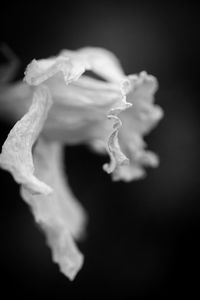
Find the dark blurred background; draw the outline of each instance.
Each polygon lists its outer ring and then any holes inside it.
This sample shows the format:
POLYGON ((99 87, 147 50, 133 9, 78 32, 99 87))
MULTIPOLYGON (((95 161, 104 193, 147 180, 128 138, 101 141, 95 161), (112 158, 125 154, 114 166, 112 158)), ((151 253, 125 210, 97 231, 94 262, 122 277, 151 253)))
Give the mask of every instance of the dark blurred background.
MULTIPOLYGON (((85 264, 75 280, 72 284, 59 271, 57 265, 52 263, 50 250, 45 244, 45 238, 35 224, 29 208, 20 198, 17 185, 9 174, 0 170, 1 197, 0 266, 1 273, 0 290, 6 292, 7 298, 13 293, 16 297, 27 298, 33 294, 47 296, 54 295, 66 297, 70 295, 96 299, 98 295, 107 296, 130 295, 145 298, 150 295, 169 298, 174 292, 178 295, 186 292, 199 294, 199 236, 200 232, 199 175, 199 119, 200 27, 199 18, 200 12, 198 2, 140 1, 103 1, 83 2, 71 1, 59 2, 49 1, 48 5, 32 2, 19 5, 8 2, 1 5, 1 41, 6 42, 14 51, 20 59, 21 65, 18 77, 22 78, 25 67, 34 58, 45 58, 58 53, 62 48, 75 49, 84 46, 97 46, 104 47, 114 52, 119 58, 126 73, 137 73, 143 70, 158 77, 160 88, 156 95, 156 101, 164 110, 165 116, 158 126, 146 139, 150 149, 159 154, 161 162, 159 168, 152 170, 148 168, 146 179, 129 183, 112 183, 110 177, 102 171, 102 165, 108 158, 99 156, 82 146, 66 148, 66 169, 73 191, 87 210, 90 216, 86 240, 78 245, 85 256, 85 264)), ((0 141, 2 145, 11 127, 1 121, 0 141)))

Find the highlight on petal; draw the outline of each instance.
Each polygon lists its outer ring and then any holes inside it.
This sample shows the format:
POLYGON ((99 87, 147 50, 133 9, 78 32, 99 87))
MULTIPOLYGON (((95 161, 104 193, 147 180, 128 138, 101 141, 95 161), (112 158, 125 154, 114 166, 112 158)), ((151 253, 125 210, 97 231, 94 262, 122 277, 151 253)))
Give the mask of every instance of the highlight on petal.
POLYGON ((119 165, 126 163, 128 160, 121 150, 118 141, 118 133, 121 126, 121 122, 119 116, 121 112, 129 108, 132 104, 126 102, 127 84, 127 79, 120 84, 115 84, 103 82, 83 76, 83 77, 67 86, 63 84, 63 82, 54 78, 48 84, 50 90, 54 101, 54 106, 50 113, 44 129, 44 135, 53 140, 56 139, 68 144, 86 143, 92 145, 94 140, 94 147, 96 150, 97 142, 106 149, 111 158, 111 162, 103 167, 110 174, 119 165))
POLYGON ((86 214, 84 210, 73 195, 65 178, 63 167, 62 146, 55 142, 50 142, 40 137, 34 149, 34 159, 35 173, 38 178, 53 188, 53 192, 48 195, 33 195, 30 191, 23 187, 22 186, 21 193, 24 200, 30 205, 36 221, 44 231, 47 238, 47 242, 51 249, 54 262, 58 263, 61 271, 70 279, 72 280, 80 269, 83 263, 83 256, 79 251, 74 241, 74 238, 79 238, 83 235, 86 223, 86 214))
POLYGON ((34 167, 32 157, 32 148, 42 129, 45 121, 47 117, 48 112, 51 105, 51 98, 47 88, 41 86, 35 91, 32 104, 30 107, 28 112, 15 125, 10 132, 2 148, 2 152, 0 155, 0 166, 4 169, 10 172, 16 181, 30 189, 32 193, 42 193, 47 194, 51 192, 51 188, 44 183, 37 179, 34 175, 34 167))
MULTIPOLYGON (((63 142, 70 143, 80 143, 85 141, 92 145, 91 139, 95 141, 94 144, 103 139, 106 148, 111 160, 109 164, 104 165, 104 169, 109 173, 113 173, 113 178, 118 178, 120 173, 118 166, 123 165, 127 165, 129 155, 133 165, 137 165, 138 171, 129 173, 138 175, 129 175, 128 178, 138 177, 145 173, 140 170, 140 165, 150 165, 154 166, 158 164, 158 160, 155 155, 144 150, 144 144, 138 141, 143 139, 143 135, 147 133, 162 116, 162 110, 157 106, 152 103, 153 95, 157 87, 157 83, 154 77, 141 72, 139 76, 133 75, 126 77, 125 76, 117 59, 112 53, 104 49, 88 47, 80 49, 76 51, 64 50, 59 56, 43 60, 33 61, 28 67, 25 73, 25 79, 29 84, 38 85, 45 80, 54 101, 54 108, 50 111, 50 115, 45 126, 45 134, 53 138, 57 137, 61 138, 65 137, 63 142), (85 76, 79 77, 87 69, 91 70, 111 82, 103 82, 85 76), (124 142, 120 145, 118 139, 119 132, 122 132, 129 142, 124 142), (131 106, 129 102, 133 103, 133 108, 128 112, 122 112, 131 106), (61 71, 64 75, 64 77, 57 76, 61 71), (103 132, 98 137, 101 127, 103 132), (95 138, 95 129, 97 135, 95 138), (125 147, 126 143, 130 145, 125 147), (109 122, 105 120, 108 118, 109 122)), ((131 168, 127 167, 125 169, 129 170, 131 168)), ((125 141, 125 137, 121 139, 125 141)))
POLYGON ((83 256, 76 245, 75 240, 83 236, 87 218, 84 210, 71 191, 64 175, 62 153, 63 145, 83 143, 89 145, 98 152, 103 153, 105 149, 110 157, 110 162, 102 167, 106 172, 111 173, 114 180, 123 180, 128 181, 145 176, 145 166, 158 166, 158 158, 153 152, 147 151, 144 137, 157 123, 163 117, 162 109, 154 104, 154 94, 158 88, 156 78, 142 71, 139 75, 125 76, 118 60, 110 51, 100 48, 86 47, 76 51, 64 50, 60 55, 46 59, 33 60, 27 67, 23 84, 16 84, 9 93, 6 86, 1 87, 0 101, 6 100, 5 111, 16 117, 20 115, 20 111, 28 111, 14 126, 2 148, 0 156, 0 167, 10 172, 16 181, 21 184, 21 195, 31 208, 36 221, 43 229, 52 252, 53 259, 59 266, 62 273, 72 280, 80 269, 83 263, 83 256), (86 70, 90 70, 102 77, 105 81, 95 79, 82 75, 86 70), (13 106, 14 114, 10 111, 12 97, 19 101, 19 107, 13 106), (33 101, 30 106, 30 100, 33 93, 33 101))
POLYGON ((66 50, 57 58, 44 60, 34 61, 29 65, 25 73, 25 80, 30 84, 38 85, 43 81, 49 79, 46 83, 48 86, 54 101, 54 106, 49 115, 45 129, 46 136, 51 136, 51 138, 62 138, 64 135, 64 142, 71 143, 75 143, 84 141, 88 142, 91 139, 100 140, 103 138, 107 150, 111 159, 111 163, 104 166, 105 170, 110 174, 120 164, 127 163, 127 159, 120 149, 118 142, 118 132, 121 126, 121 122, 118 116, 120 112, 126 109, 131 105, 126 102, 126 86, 128 81, 124 76, 119 63, 116 57, 108 51, 100 48, 85 48, 74 52, 66 50), (88 67, 97 73, 104 69, 105 75, 104 77, 108 76, 113 83, 103 82, 84 76, 77 80, 77 72, 71 73, 71 66, 75 62, 83 65, 80 74, 88 67), (54 76, 57 72, 64 70, 65 82, 59 77, 54 76), (116 78, 111 79, 113 73, 121 82, 114 83, 116 78), (104 64, 108 67, 103 69, 104 64), (70 73, 71 83, 69 80, 70 73), (101 128, 103 132, 100 132, 101 128))
POLYGON ((69 59, 69 57, 61 56, 62 55, 59 56, 46 59, 35 60, 35 59, 28 65, 26 70, 25 72, 25 76, 24 80, 30 85, 34 85, 36 86, 42 83, 50 78, 55 75, 59 76, 60 71, 62 73, 66 84, 67 84, 74 80, 77 80, 87 68, 87 63, 79 58, 75 59, 69 59))
POLYGON ((145 72, 141 72, 138 76, 136 75, 129 76, 130 82, 132 87, 127 96, 127 100, 132 103, 132 107, 128 110, 121 113, 121 118, 123 125, 119 134, 119 139, 121 144, 122 150, 130 160, 130 166, 123 166, 113 173, 113 180, 123 180, 128 181, 144 177, 145 173, 144 166, 156 167, 159 163, 158 158, 154 153, 146 150, 146 144, 143 139, 143 138, 157 123, 162 117, 163 113, 161 108, 153 103, 154 99, 154 93, 156 92, 158 84, 155 77, 149 75, 145 72))
POLYGON ((132 104, 127 102, 126 101, 127 86, 127 82, 126 80, 122 82, 121 87, 122 98, 120 107, 119 105, 111 109, 107 118, 114 121, 113 128, 113 130, 110 135, 108 139, 107 146, 108 144, 108 153, 110 157, 110 163, 108 164, 104 164, 103 169, 108 173, 110 173, 117 172, 118 168, 125 165, 129 164, 129 159, 125 156, 120 147, 118 138, 119 130, 122 125, 122 123, 118 116, 121 113, 132 106, 132 104))
POLYGON ((120 112, 126 109, 131 105, 126 102, 126 97, 125 86, 128 82, 116 56, 109 51, 101 48, 94 48, 90 47, 80 49, 76 51, 65 50, 57 57, 44 60, 34 61, 28 66, 25 75, 25 81, 30 84, 37 85, 48 79, 47 84, 54 100, 55 105, 51 112, 46 125, 45 132, 48 137, 50 131, 52 136, 61 136, 65 135, 65 141, 69 142, 70 136, 73 143, 75 141, 82 142, 86 137, 86 141, 93 138, 96 140, 103 138, 95 137, 91 137, 89 133, 93 132, 96 127, 99 134, 99 127, 103 128, 103 134, 101 133, 105 142, 105 146, 111 158, 111 163, 104 166, 105 170, 110 174, 119 165, 127 163, 127 158, 122 152, 118 143, 118 132, 121 126, 121 122, 118 116, 120 112), (92 79, 84 76, 79 79, 79 76, 86 70, 91 70, 109 80, 111 83, 92 79), (64 82, 60 77, 55 76, 60 70, 64 75, 64 82), (107 120, 111 123, 107 126, 103 125, 108 123, 107 120), (58 132, 62 133, 62 126, 64 129, 62 134, 58 134, 58 132), (92 129, 87 129, 90 125, 92 129))
POLYGON ((159 106, 154 104, 154 95, 158 88, 158 84, 157 80, 154 76, 150 75, 143 71, 138 76, 134 75, 129 76, 130 81, 132 88, 128 96, 128 101, 134 104, 134 115, 135 125, 139 133, 144 134, 148 133, 157 123, 163 116, 163 111, 159 106))
POLYGON ((111 82, 116 82, 118 83, 122 81, 125 77, 125 75, 118 59, 112 52, 103 48, 97 47, 85 47, 79 49, 75 51, 68 50, 64 50, 60 53, 65 56, 68 57, 80 57, 85 61, 88 66, 88 69, 92 71, 100 76, 105 79, 111 82))

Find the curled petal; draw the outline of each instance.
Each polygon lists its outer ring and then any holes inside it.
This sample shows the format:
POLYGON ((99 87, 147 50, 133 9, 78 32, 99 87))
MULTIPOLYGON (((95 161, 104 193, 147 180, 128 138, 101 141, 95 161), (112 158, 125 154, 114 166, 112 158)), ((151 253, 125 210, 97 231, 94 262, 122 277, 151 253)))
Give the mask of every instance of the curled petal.
POLYGON ((118 133, 121 126, 121 122, 118 116, 121 112, 131 106, 126 101, 126 86, 128 81, 125 76, 117 59, 112 53, 104 49, 98 48, 83 48, 76 51, 64 50, 58 57, 45 60, 33 61, 28 67, 25 73, 25 81, 30 84, 38 85, 45 80, 50 91, 55 104, 45 125, 45 136, 51 135, 51 138, 62 138, 64 135, 64 142, 71 143, 89 142, 93 139, 98 140, 103 140, 111 159, 111 163, 103 168, 109 173, 113 172, 118 166, 127 162, 127 158, 122 152, 118 143, 118 133), (86 77, 78 78, 87 69, 91 70, 96 73, 111 81, 111 83, 103 82, 86 77), (64 76, 64 81, 57 73, 61 71, 64 76))
POLYGON ((83 257, 76 245, 75 240, 81 237, 86 223, 86 215, 84 210, 72 193, 64 176, 62 157, 62 145, 84 143, 90 145, 99 152, 104 152, 104 147, 110 156, 110 162, 103 166, 105 171, 112 174, 114 180, 121 179, 127 181, 145 176, 144 166, 158 166, 158 157, 153 153, 146 150, 146 145, 143 138, 157 123, 162 118, 162 109, 153 103, 157 82, 155 78, 143 72, 138 75, 125 76, 118 60, 111 52, 101 48, 93 48, 89 47, 74 51, 64 50, 60 55, 48 59, 34 60, 27 67, 23 84, 16 84, 9 93, 6 86, 1 86, 1 94, 0 101, 5 100, 5 110, 11 116, 17 118, 29 108, 28 112, 14 126, 2 148, 2 152, 0 156, 0 167, 10 171, 16 181, 21 184, 21 196, 30 206, 36 221, 46 234, 47 242, 51 249, 53 259, 59 266, 62 273, 72 280, 80 269, 83 263, 83 257), (90 70, 99 75, 107 81, 96 80, 82 75, 86 70, 90 70), (13 106, 14 114, 10 108, 13 97, 21 100, 13 106), (33 94, 33 103, 29 104, 33 94))
POLYGON ((133 110, 129 112, 132 116, 133 121, 132 126, 134 125, 135 131, 143 135, 148 133, 157 123, 163 116, 163 111, 159 106, 154 104, 154 95, 158 88, 158 84, 157 80, 154 76, 150 75, 143 71, 138 75, 133 75, 129 76, 130 81, 132 89, 130 91, 127 97, 129 102, 133 104, 133 110))
POLYGON ((130 165, 118 169, 113 175, 114 180, 118 180, 121 179, 127 181, 144 177, 145 173, 143 166, 147 166, 156 167, 159 162, 158 157, 150 151, 146 151, 146 144, 143 139, 144 135, 148 133, 157 123, 162 117, 163 113, 161 108, 153 103, 154 99, 154 94, 157 89, 157 83, 156 78, 142 71, 138 76, 134 75, 129 77, 131 88, 127 96, 127 100, 132 104, 132 108, 122 113, 121 116, 123 126, 120 132, 119 140, 120 140, 122 149, 125 154, 130 160, 130 165))
POLYGON ((0 156, 0 166, 4 169, 10 172, 16 181, 30 189, 32 193, 42 193, 47 194, 51 192, 51 188, 44 183, 37 179, 34 175, 34 167, 32 157, 32 148, 42 129, 45 121, 47 117, 48 112, 51 105, 51 98, 47 89, 47 88, 41 86, 35 93, 33 99, 32 105, 30 107, 28 112, 24 116, 24 117, 17 122, 10 132, 2 148, 2 152, 0 156))
MULTIPOLYGON (((45 125, 45 135, 54 139, 60 138, 64 143, 78 143, 85 142, 92 145, 92 139, 96 148, 97 141, 103 141, 111 159, 110 163, 105 165, 104 168, 108 173, 113 173, 113 178, 120 178, 120 165, 127 164, 129 156, 133 165, 137 165, 138 169, 143 165, 150 165, 154 166, 158 164, 158 160, 154 154, 144 151, 143 135, 149 132, 162 116, 162 110, 157 106, 153 105, 153 96, 157 88, 157 82, 154 77, 146 74, 146 72, 141 72, 139 76, 134 75, 125 77, 118 61, 114 55, 108 51, 100 48, 83 48, 76 51, 65 50, 56 58, 52 58, 45 60, 33 61, 27 69, 25 79, 30 84, 39 84, 45 79, 51 93, 55 104, 45 125), (92 79, 85 76, 78 78, 86 69, 90 69, 98 74, 111 81, 110 83, 92 79), (122 138, 122 142, 120 147, 118 140, 119 133, 122 138), (64 76, 64 80, 57 74, 60 70, 64 76), (134 107, 126 112, 125 110, 130 107, 130 102, 134 107)), ((133 174, 143 174, 143 172, 133 172, 133 174)))
POLYGON ((86 219, 86 215, 84 210, 73 195, 66 181, 63 169, 62 150, 62 146, 55 142, 50 142, 40 138, 34 149, 34 158, 35 172, 38 178, 53 188, 53 192, 48 195, 33 195, 30 191, 23 187, 21 193, 24 200, 31 206, 36 222, 41 226, 45 233, 47 238, 47 241, 52 251, 53 260, 59 264, 60 269, 69 279, 73 279, 81 267, 83 262, 83 257, 76 246, 73 238, 80 238, 85 227, 86 219))
POLYGON ((129 108, 132 104, 126 102, 127 84, 127 79, 120 84, 113 84, 102 82, 86 77, 83 77, 67 86, 63 86, 62 82, 52 78, 50 88, 55 104, 50 113, 44 129, 44 134, 49 138, 53 140, 56 139, 68 144, 86 143, 94 146, 93 148, 97 149, 97 144, 103 146, 107 151, 110 156, 111 162, 103 167, 108 173, 112 173, 119 165, 129 162, 126 157, 122 152, 118 140, 118 133, 122 124, 120 120, 120 113, 129 108))
POLYGON ((87 63, 88 67, 88 69, 94 72, 103 78, 111 82, 121 82, 125 77, 123 70, 119 61, 117 57, 111 52, 103 48, 95 47, 85 47, 77 50, 77 51, 64 50, 60 53, 65 56, 68 57, 81 57, 87 63))
POLYGON ((126 102, 126 88, 125 88, 127 83, 128 82, 124 81, 121 86, 121 91, 123 96, 122 98, 121 105, 111 109, 109 113, 108 118, 114 121, 113 128, 113 129, 110 135, 107 143, 108 147, 108 152, 110 156, 110 163, 103 166, 103 169, 108 173, 112 173, 112 172, 116 173, 119 167, 129 164, 129 161, 122 151, 119 144, 118 138, 119 130, 122 125, 122 123, 118 116, 121 113, 132 106, 132 104, 126 102))
POLYGON ((62 73, 66 84, 67 84, 74 80, 77 80, 87 68, 87 64, 82 60, 78 59, 70 59, 67 57, 61 56, 57 56, 59 57, 52 57, 54 58, 36 60, 34 59, 28 66, 25 72, 25 76, 24 80, 30 85, 34 85, 36 86, 47 80, 55 75, 59 76, 60 71, 62 73))
POLYGON ((118 135, 119 129, 122 125, 120 120, 117 116, 111 115, 109 115, 108 118, 113 119, 115 122, 113 126, 113 131, 109 137, 108 142, 108 146, 107 144, 108 149, 108 153, 110 156, 110 163, 108 164, 104 164, 103 169, 109 174, 116 170, 118 167, 128 163, 129 162, 127 158, 123 153, 121 150, 118 140, 118 135))

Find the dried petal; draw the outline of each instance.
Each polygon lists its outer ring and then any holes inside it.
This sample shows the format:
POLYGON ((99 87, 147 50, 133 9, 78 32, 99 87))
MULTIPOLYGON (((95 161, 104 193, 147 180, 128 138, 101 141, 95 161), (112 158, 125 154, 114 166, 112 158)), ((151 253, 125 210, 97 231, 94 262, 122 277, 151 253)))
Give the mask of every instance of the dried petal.
POLYGON ((34 159, 35 173, 38 178, 53 188, 53 192, 48 195, 33 195, 30 191, 23 187, 22 186, 21 193, 24 200, 30 205, 35 218, 36 222, 40 224, 46 235, 48 244, 51 248, 54 261, 59 264, 61 270, 65 275, 71 279, 73 279, 81 267, 83 262, 83 257, 77 248, 72 237, 80 238, 84 230, 86 221, 86 215, 84 210, 73 195, 65 178, 65 175, 63 169, 62 146, 55 142, 50 142, 41 138, 40 138, 37 143, 34 150, 34 159))
POLYGON ((113 130, 109 137, 108 142, 108 151, 111 160, 109 164, 104 164, 103 168, 106 172, 110 173, 114 172, 115 174, 119 168, 125 165, 129 164, 129 160, 127 158, 121 150, 118 139, 119 130, 122 125, 122 123, 118 116, 118 115, 124 111, 128 108, 132 106, 132 104, 126 102, 126 97, 125 90, 126 80, 122 83, 121 88, 121 92, 123 96, 120 106, 117 106, 111 110, 108 116, 108 118, 114 121, 113 130))
POLYGON ((121 126, 121 122, 118 116, 121 112, 131 106, 126 101, 126 96, 124 91, 124 87, 127 82, 116 57, 108 51, 100 48, 84 48, 77 51, 64 50, 58 58, 52 58, 45 60, 33 61, 28 67, 25 73, 25 79, 29 84, 38 85, 43 81, 48 86, 52 96, 54 104, 44 128, 44 133, 48 138, 55 139, 59 139, 66 143, 78 143, 82 142, 91 143, 92 140, 102 140, 110 156, 111 160, 110 164, 105 164, 104 169, 109 173, 113 172, 119 165, 126 163, 128 160, 121 150, 118 141, 118 132, 121 126), (117 83, 102 82, 85 76, 78 78, 85 69, 89 69, 107 78, 111 79, 113 74, 118 77, 112 79, 113 82, 118 81, 117 83), (57 75, 60 70, 64 76, 57 75), (104 64, 108 67, 103 68, 104 64))
POLYGON ((114 180, 121 179, 127 181, 145 176, 145 171, 143 167, 147 165, 154 166, 158 165, 158 158, 154 153, 145 150, 146 146, 143 138, 156 124, 162 116, 162 110, 153 103, 153 97, 158 85, 155 78, 143 72, 138 75, 125 76, 117 58, 107 50, 99 48, 83 48, 76 51, 65 50, 58 56, 31 62, 25 73, 25 82, 29 84, 17 84, 7 91, 4 85, 1 94, 0 101, 6 101, 4 106, 11 116, 17 117, 29 109, 22 119, 18 121, 10 133, 4 145, 0 157, 0 166, 11 172, 16 181, 21 184, 21 194, 24 200, 30 205, 37 223, 43 228, 52 251, 53 260, 58 263, 61 271, 72 280, 76 275, 83 263, 83 257, 76 246, 73 238, 81 238, 86 222, 86 214, 71 192, 65 179, 62 167, 62 145, 85 143, 102 153, 105 148, 110 156, 110 162, 103 166, 105 170, 113 175, 114 180), (87 70, 90 70, 109 82, 94 79, 81 75, 87 70), (21 99, 17 104, 12 105, 14 113, 11 108, 12 101, 21 99), (29 105, 34 91, 33 104, 29 105), (51 107, 51 97, 54 103, 51 107), (131 160, 129 165, 127 157, 131 160))
POLYGON ((130 165, 119 168, 113 175, 114 180, 118 180, 122 179, 127 181, 143 177, 146 173, 142 166, 147 166, 156 167, 158 164, 158 158, 154 153, 145 150, 146 145, 142 137, 146 134, 153 128, 162 117, 163 113, 161 108, 153 103, 155 93, 157 89, 157 82, 155 77, 146 74, 146 72, 141 72, 138 76, 134 75, 129 77, 131 85, 131 89, 127 96, 127 100, 132 104, 132 108, 122 113, 121 117, 123 124, 119 138, 121 144, 122 150, 130 160, 130 165))
POLYGON ((85 61, 88 66, 88 70, 91 70, 106 80, 110 81, 111 82, 116 82, 120 83, 125 77, 123 70, 119 61, 117 57, 111 52, 103 48, 95 47, 83 47, 85 48, 81 48, 76 51, 65 50, 61 52, 61 54, 66 56, 67 57, 79 57, 83 60, 85 61))
POLYGON ((47 59, 33 60, 28 66, 25 72, 25 77, 24 79, 28 84, 37 86, 38 85, 45 81, 54 76, 59 76, 60 71, 62 73, 66 84, 67 84, 74 80, 77 80, 87 68, 87 66, 85 62, 79 59, 73 60, 63 56, 57 56, 59 57, 54 57, 47 59))
POLYGON ((49 93, 46 88, 41 86, 34 94, 33 101, 32 105, 27 113, 22 119, 18 121, 10 132, 2 148, 2 152, 0 156, 0 166, 11 173, 16 181, 17 182, 24 185, 34 193, 42 193, 47 194, 51 192, 51 188, 44 183, 38 180, 34 175, 34 169, 32 157, 32 148, 40 133, 42 129, 47 116, 48 111, 51 105, 51 98, 49 93))

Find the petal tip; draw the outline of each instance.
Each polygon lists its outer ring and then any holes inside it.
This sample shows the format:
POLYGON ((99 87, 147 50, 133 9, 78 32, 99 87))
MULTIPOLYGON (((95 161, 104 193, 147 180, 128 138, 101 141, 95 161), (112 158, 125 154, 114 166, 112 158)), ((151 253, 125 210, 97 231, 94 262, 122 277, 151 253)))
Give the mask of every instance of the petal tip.
POLYGON ((60 271, 71 281, 73 281, 82 267, 84 262, 84 257, 80 252, 79 255, 77 258, 77 259, 76 263, 70 262, 67 263, 60 266, 60 271))

